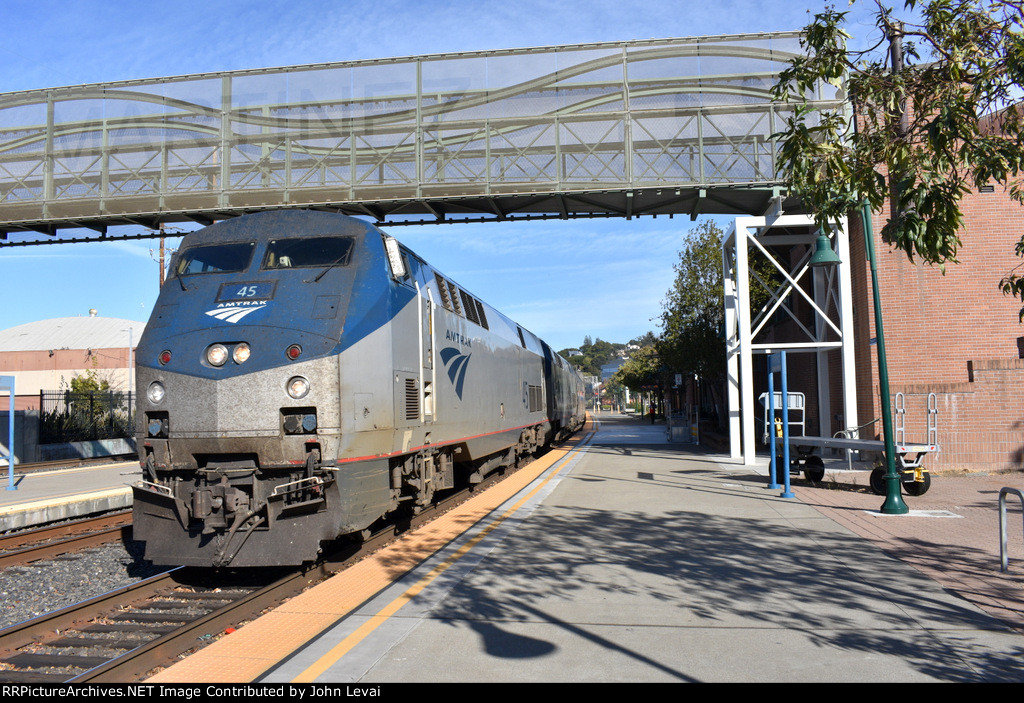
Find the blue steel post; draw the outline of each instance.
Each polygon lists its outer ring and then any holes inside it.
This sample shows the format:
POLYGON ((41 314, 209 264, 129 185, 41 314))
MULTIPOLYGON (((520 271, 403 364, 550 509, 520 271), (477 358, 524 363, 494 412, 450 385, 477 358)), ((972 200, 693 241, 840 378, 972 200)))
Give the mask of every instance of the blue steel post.
POLYGON ((783 409, 782 413, 783 421, 783 466, 782 470, 784 478, 784 490, 780 497, 789 498, 795 497, 790 487, 790 463, 789 440, 789 422, 788 418, 789 414, 787 381, 786 360, 786 353, 784 350, 780 352, 781 374, 781 389, 783 404, 782 402, 783 409))
POLYGON ((14 432, 15 412, 14 408, 15 404, 15 376, 0 376, 0 390, 6 389, 9 393, 9 411, 8 434, 7 452, 8 470, 8 485, 6 490, 18 490, 13 478, 14 458, 14 432))

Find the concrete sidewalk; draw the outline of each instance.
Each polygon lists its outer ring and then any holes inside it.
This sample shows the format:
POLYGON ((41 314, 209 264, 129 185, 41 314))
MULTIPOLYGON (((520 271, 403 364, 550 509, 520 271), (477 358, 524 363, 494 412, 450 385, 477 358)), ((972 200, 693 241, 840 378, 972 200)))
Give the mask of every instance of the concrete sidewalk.
MULTIPOLYGON (((130 484, 142 477, 138 462, 112 462, 108 464, 60 469, 26 474, 15 471, 15 490, 0 490, 0 531, 27 528, 53 521, 71 519, 98 512, 131 508, 132 494, 130 484)), ((4 471, 4 487, 8 485, 7 475, 4 471)))
POLYGON ((930 488, 923 496, 903 496, 911 513, 900 516, 883 515, 879 512, 884 499, 867 489, 868 474, 864 472, 827 471, 825 484, 818 488, 796 481, 793 489, 798 499, 882 549, 886 554, 911 566, 953 592, 1024 633, 1024 521, 1020 499, 1012 495, 1006 497, 1008 567, 1006 574, 1000 570, 999 493, 1004 486, 1024 491, 1024 473, 991 474, 933 475, 930 488))
MULTIPOLYGON (((777 489, 768 489, 764 472, 729 464, 727 457, 664 442, 664 426, 650 426, 632 417, 598 415, 599 431, 579 457, 550 481, 550 489, 515 525, 490 539, 472 565, 428 586, 416 600, 324 671, 318 682, 615 682, 833 682, 1020 681, 1024 676, 1024 634, 974 604, 983 590, 986 598, 1005 596, 1000 614, 1018 613, 1022 562, 1007 576, 999 575, 998 540, 994 537, 995 558, 980 547, 968 550, 948 538, 976 520, 995 530, 996 513, 981 500, 960 500, 961 517, 873 516, 882 499, 850 488, 797 488, 798 498, 781 498, 777 489), (974 580, 953 576, 972 569, 974 580)), ((282 681, 319 658, 380 605, 369 601, 364 609, 338 623, 339 635, 326 634, 263 680, 282 681)), ((935 478, 928 496, 942 497, 944 479, 935 478)))

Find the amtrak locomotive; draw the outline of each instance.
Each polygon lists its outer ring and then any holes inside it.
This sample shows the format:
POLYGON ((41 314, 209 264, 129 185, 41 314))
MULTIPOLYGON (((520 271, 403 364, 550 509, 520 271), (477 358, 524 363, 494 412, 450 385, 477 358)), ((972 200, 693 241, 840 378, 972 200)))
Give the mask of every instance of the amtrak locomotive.
POLYGON ((161 564, 244 567, 300 564, 315 559, 324 541, 366 530, 383 516, 406 507, 416 512, 458 481, 477 482, 488 473, 580 428, 584 420, 582 378, 541 340, 458 286, 389 236, 364 221, 331 213, 288 210, 252 214, 215 224, 185 237, 137 350, 138 436, 143 479, 134 485, 134 537, 145 542, 146 558, 161 564))

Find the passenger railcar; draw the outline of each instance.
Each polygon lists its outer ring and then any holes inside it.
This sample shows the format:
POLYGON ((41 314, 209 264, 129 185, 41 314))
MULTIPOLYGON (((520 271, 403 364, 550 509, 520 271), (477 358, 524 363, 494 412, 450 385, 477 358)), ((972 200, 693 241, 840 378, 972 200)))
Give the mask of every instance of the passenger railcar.
POLYGON ((298 564, 315 559, 323 541, 366 530, 378 519, 406 505, 415 510, 432 502, 436 491, 452 488, 458 480, 480 481, 487 473, 581 427, 584 417, 582 380, 576 371, 544 342, 456 284, 392 238, 362 220, 324 212, 289 210, 252 214, 218 223, 185 236, 137 350, 138 436, 143 478, 134 487, 134 536, 145 542, 146 558, 162 564, 241 567, 298 564))

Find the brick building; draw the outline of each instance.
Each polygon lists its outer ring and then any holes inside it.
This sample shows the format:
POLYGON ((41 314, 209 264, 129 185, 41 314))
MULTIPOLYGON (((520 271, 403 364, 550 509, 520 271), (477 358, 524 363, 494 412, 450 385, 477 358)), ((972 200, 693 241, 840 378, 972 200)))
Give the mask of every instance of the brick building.
MULTIPOLYGON (((1002 293, 998 282, 1022 262, 1015 254, 1015 246, 1024 232, 1024 209, 1000 185, 969 194, 963 201, 965 220, 957 264, 946 265, 944 274, 938 267, 911 262, 905 254, 882 243, 879 235, 887 213, 876 214, 873 222, 890 391, 905 394, 907 439, 923 441, 928 395, 934 392, 941 452, 927 460, 932 470, 1021 470, 1024 466, 1024 326, 1019 322, 1020 300, 1002 293)), ((881 417, 870 276, 860 222, 854 219, 850 226, 858 411, 861 423, 881 417)), ((879 425, 873 435, 881 437, 879 425)))

